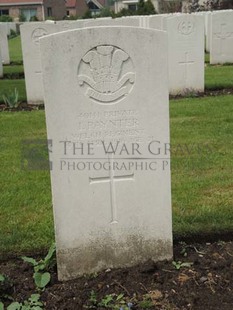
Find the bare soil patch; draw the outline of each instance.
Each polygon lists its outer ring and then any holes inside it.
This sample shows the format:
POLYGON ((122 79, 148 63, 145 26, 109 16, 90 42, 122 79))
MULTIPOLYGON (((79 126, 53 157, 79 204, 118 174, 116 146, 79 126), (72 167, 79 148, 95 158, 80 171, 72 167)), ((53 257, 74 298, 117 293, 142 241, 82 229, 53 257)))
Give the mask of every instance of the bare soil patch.
MULTIPOLYGON (((197 243, 193 244, 180 243, 174 246, 174 264, 168 261, 156 263, 150 261, 135 267, 109 270, 89 276, 85 276, 73 281, 63 282, 58 281, 57 276, 56 267, 51 271, 52 275, 52 281, 42 294, 41 298, 44 304, 44 309, 53 310, 57 309, 62 310, 101 309, 115 309, 110 306, 106 307, 98 305, 107 295, 118 296, 124 293, 124 300, 133 304, 131 308, 137 310, 141 309, 172 310, 180 309, 211 310, 233 310, 233 242, 224 242, 219 242, 200 244, 197 243), (96 302, 91 301, 90 294, 94 294, 96 302)), ((11 280, 12 284, 5 288, 5 294, 11 295, 14 300, 21 302, 26 299, 35 292, 35 285, 32 277, 33 273, 32 267, 25 263, 20 259, 3 260, 0 264, 0 272, 8 276, 11 280)), ((10 303, 5 299, 5 305, 10 303)))

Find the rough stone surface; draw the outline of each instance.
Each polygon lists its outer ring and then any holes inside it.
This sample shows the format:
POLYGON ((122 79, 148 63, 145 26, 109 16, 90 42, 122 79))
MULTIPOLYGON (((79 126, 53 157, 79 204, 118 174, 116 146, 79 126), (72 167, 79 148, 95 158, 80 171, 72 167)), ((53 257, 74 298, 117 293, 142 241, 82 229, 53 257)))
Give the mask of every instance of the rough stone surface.
POLYGON ((8 45, 7 31, 8 31, 7 25, 1 24, 0 25, 0 46, 2 58, 3 63, 5 64, 9 64, 10 62, 9 50, 8 45))
POLYGON ((151 28, 161 30, 162 28, 162 22, 166 15, 164 15, 141 16, 122 17, 120 18, 110 19, 112 18, 95 19, 84 21, 84 27, 88 27, 107 26, 128 26, 132 27, 151 28))
POLYGON ((40 104, 44 102, 43 93, 42 79, 41 72, 40 51, 39 46, 39 38, 46 35, 78 28, 82 26, 82 22, 77 21, 73 22, 65 21, 56 23, 52 22, 38 23, 25 23, 20 27, 22 46, 24 66, 26 87, 27 99, 28 103, 33 104, 40 104))
POLYGON ((184 14, 174 16, 165 18, 164 27, 168 34, 168 46, 169 80, 169 91, 171 95, 183 94, 187 92, 204 92, 204 18, 203 16, 184 14))
POLYGON ((169 140, 169 120, 167 62, 167 38, 165 32, 131 27, 97 27, 76 30, 40 38, 48 138, 52 140, 53 149, 50 158, 53 167, 51 174, 56 236, 59 279, 66 280, 88 273, 96 272, 102 269, 115 267, 130 266, 149 259, 159 260, 172 258, 171 192, 170 183, 170 155, 164 150, 169 140), (115 151, 110 147, 111 142, 115 151))
POLYGON ((2 61, 1 50, 0 51, 0 78, 4 77, 3 76, 3 65, 2 61))
POLYGON ((168 15, 164 14, 162 15, 154 15, 149 17, 149 28, 161 30, 163 29, 163 19, 168 15))
POLYGON ((210 64, 216 64, 233 63, 233 10, 228 11, 223 11, 213 12, 211 18, 211 31, 210 52, 210 64))
POLYGON ((205 39, 206 37, 205 48, 206 52, 209 53, 210 51, 210 44, 211 28, 211 18, 212 12, 206 12, 205 17, 205 39))
POLYGON ((15 31, 15 33, 17 29, 16 28, 16 23, 14 22, 3 22, 5 23, 1 22, 0 25, 2 25, 2 24, 7 26, 7 34, 10 35, 11 34, 11 30, 15 31))

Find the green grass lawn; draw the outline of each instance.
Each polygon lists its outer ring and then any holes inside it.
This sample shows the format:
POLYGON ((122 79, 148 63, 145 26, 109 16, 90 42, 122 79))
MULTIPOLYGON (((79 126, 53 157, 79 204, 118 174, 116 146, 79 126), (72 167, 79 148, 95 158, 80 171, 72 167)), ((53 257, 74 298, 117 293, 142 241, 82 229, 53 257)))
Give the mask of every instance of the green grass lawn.
POLYGON ((233 88, 233 67, 232 65, 222 66, 221 65, 213 66, 207 65, 205 69, 205 88, 209 90, 220 89, 229 88, 233 88))
POLYGON ((218 232, 226 230, 233 231, 233 185, 232 181, 233 159, 233 142, 232 138, 233 126, 233 96, 220 96, 218 97, 210 97, 199 99, 185 99, 171 102, 171 143, 174 147, 172 157, 172 182, 173 216, 174 230, 176 234, 184 234, 218 232), (185 148, 186 145, 192 150, 190 156, 185 148))
MULTIPOLYGON (((173 227, 176 235, 187 235, 195 233, 219 232, 227 230, 233 230, 233 191, 232 178, 233 156, 233 142, 232 138, 233 126, 233 96, 220 96, 218 97, 175 100, 170 102, 171 124, 172 168, 173 227), (187 152, 187 147, 194 151, 187 152), (198 144, 201 151, 196 150, 198 144)), ((25 139, 44 139, 46 135, 44 111, 12 113, 6 112, 0 113, 0 140, 1 144, 0 153, 0 190, 1 194, 0 213, 0 253, 11 253, 47 249, 54 237, 49 171, 26 171, 21 169, 21 141, 25 139)))
POLYGON ((23 79, 15 79, 17 80, 11 79, 13 80, 0 80, 0 103, 3 103, 3 99, 2 97, 5 93, 5 95, 9 95, 15 88, 18 90, 19 94, 19 101, 26 101, 26 95, 25 80, 23 79))
MULTIPOLYGON (((9 65, 3 66, 4 74, 23 73, 23 65, 18 63, 22 63, 22 56, 21 41, 20 36, 14 38, 9 40, 9 47, 11 63, 12 62, 17 64, 9 65)), ((25 80, 23 79, 19 80, 18 78, 17 80, 11 79, 7 79, 1 80, 0 78, 0 103, 3 103, 2 95, 4 94, 6 95, 13 91, 16 87, 19 93, 19 100, 22 101, 26 101, 26 97, 25 80)))
POLYGON ((22 73, 24 73, 24 69, 23 65, 5 65, 4 67, 3 65, 3 70, 4 74, 22 73))
POLYGON ((210 54, 209 53, 205 53, 205 63, 209 63, 210 61, 210 54))
POLYGON ((10 113, 4 112, 0 113, 0 141, 1 145, 0 152, 0 190, 1 194, 0 213, 0 253, 42 249, 49 246, 53 238, 52 210, 50 189, 49 172, 45 171, 26 171, 21 168, 21 141, 24 139, 42 139, 46 137, 45 122, 45 116, 43 111, 27 112, 10 113))
POLYGON ((21 40, 20 36, 18 36, 9 40, 9 48, 10 58, 11 62, 15 63, 19 63, 23 61, 22 50, 21 44, 21 40))

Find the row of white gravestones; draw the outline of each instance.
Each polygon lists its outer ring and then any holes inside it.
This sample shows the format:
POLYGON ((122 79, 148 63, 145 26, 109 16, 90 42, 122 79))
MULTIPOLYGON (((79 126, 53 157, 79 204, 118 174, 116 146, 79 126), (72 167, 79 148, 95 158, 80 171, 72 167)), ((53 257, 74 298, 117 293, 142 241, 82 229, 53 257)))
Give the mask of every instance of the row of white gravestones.
POLYGON ((194 15, 203 16, 204 20, 204 25, 205 41, 205 51, 209 53, 209 32, 210 34, 209 29, 209 17, 211 13, 210 11, 199 11, 201 12, 196 12, 191 14, 194 15))
POLYGON ((211 27, 210 48, 210 64, 216 64, 233 63, 233 9, 228 11, 223 11, 213 12, 211 15, 211 27))
POLYGON ((171 17, 168 15, 142 16, 127 17, 116 19, 108 19, 84 20, 72 22, 58 22, 54 24, 38 23, 29 23, 20 27, 21 31, 24 65, 27 95, 27 99, 30 104, 38 104, 44 102, 41 73, 40 54, 38 42, 39 38, 45 35, 51 34, 68 30, 86 27, 109 26, 126 26, 159 29, 166 29, 169 33, 169 65, 170 93, 175 94, 184 93, 191 90, 200 92, 204 90, 204 49, 203 45, 204 39, 204 23, 200 16, 193 16, 186 14, 172 15, 173 21, 177 20, 177 24, 175 30, 170 26, 170 22, 166 23, 166 19, 171 17), (180 28, 187 28, 194 22, 190 33, 186 33, 187 30, 183 31, 185 35, 178 35, 181 33, 180 28), (174 35, 180 41, 176 42, 174 39, 174 35), (177 70, 174 74, 173 69, 175 65, 177 70), (195 44, 192 40, 196 40, 195 44), (180 54, 176 53, 176 49, 180 54))
POLYGON ((163 23, 163 19, 167 15, 162 15, 142 16, 137 16, 125 17, 113 19, 91 19, 87 21, 84 23, 84 27, 88 27, 107 26, 125 26, 136 27, 149 28, 161 30, 162 28, 163 23))
MULTIPOLYGON (((211 11, 205 12, 205 31, 206 43, 205 48, 206 52, 210 53, 212 36, 214 35, 212 31, 212 15, 215 14, 219 14, 219 12, 221 17, 222 15, 222 24, 224 24, 224 14, 222 13, 226 13, 228 14, 229 12, 233 12, 232 10, 223 10, 219 11, 211 11)), ((221 31, 221 29, 217 29, 219 30, 220 33, 221 31)), ((220 26, 219 28, 221 28, 220 26)), ((216 28, 216 25, 215 26, 216 28)))
MULTIPOLYGON (((117 25, 141 27, 145 26, 145 18, 125 18, 114 19, 108 18, 100 19, 102 18, 95 20, 92 19, 88 20, 81 20, 69 22, 70 21, 62 21, 54 23, 24 23, 20 28, 24 65, 25 79, 26 85, 27 99, 28 103, 33 104, 39 104, 44 102, 42 81, 41 72, 40 54, 39 45, 39 38, 43 36, 60 32, 64 31, 86 27, 99 26, 104 25, 106 26, 117 25)), ((151 17, 150 20, 149 26, 153 28, 160 29, 162 28, 161 17, 151 17)))
MULTIPOLYGON (((213 64, 232 62, 233 53, 231 47, 232 46, 231 39, 232 28, 233 18, 233 10, 222 10, 218 11, 214 11, 200 12, 192 14, 193 15, 200 15, 204 17, 205 21, 205 48, 206 52, 210 53, 210 63, 213 64), (227 53, 223 51, 226 49, 227 53), (211 25, 213 20, 213 26, 211 25), (230 47, 228 50, 228 46, 230 47)), ((177 14, 171 14, 168 16, 177 16, 177 14)))
POLYGON ((9 50, 8 43, 7 31, 8 31, 7 25, 3 24, 0 24, 0 46, 2 58, 3 64, 9 64, 10 62, 9 50))
POLYGON ((0 23, 0 25, 5 25, 7 28, 7 35, 10 35, 11 34, 11 30, 15 32, 17 31, 16 23, 14 22, 5 22, 3 23, 4 22, 0 23))
POLYGON ((195 92, 204 92, 204 16, 192 15, 186 14, 188 15, 180 15, 172 17, 167 17, 164 21, 164 28, 168 34, 168 52, 169 74, 169 90, 170 94, 174 95, 187 93, 192 91, 195 92))
POLYGON ((63 21, 55 23, 53 22, 37 23, 25 23, 20 26, 21 39, 23 56, 25 77, 26 88, 27 98, 28 103, 33 104, 39 104, 44 102, 43 93, 43 89, 41 71, 40 51, 39 44, 39 38, 56 33, 72 29, 83 28, 83 20, 79 21, 72 21, 74 22, 63 21))
POLYGON ((208 53, 210 53, 210 45, 211 29, 211 18, 212 12, 207 12, 205 16, 205 42, 206 40, 205 45, 205 51, 208 53))
POLYGON ((116 26, 87 28, 50 35, 40 39, 46 115, 48 138, 53 140, 53 149, 50 159, 53 163, 51 175, 57 249, 58 270, 59 280, 68 280, 87 273, 92 273, 107 268, 131 266, 149 259, 160 260, 172 258, 172 231, 171 208, 170 165, 169 153, 159 152, 169 141, 169 115, 167 61, 167 36, 165 32, 133 27, 116 26))
POLYGON ((171 15, 162 15, 145 17, 147 16, 119 19, 114 21, 108 20, 104 20, 100 21, 96 20, 90 21, 86 23, 85 27, 103 26, 112 25, 116 23, 120 25, 137 26, 144 28, 161 29, 167 31, 168 35, 169 88, 169 92, 173 95, 182 94, 193 91, 196 92, 204 92, 204 59, 205 29, 204 25, 205 19, 203 15, 177 14, 171 15))

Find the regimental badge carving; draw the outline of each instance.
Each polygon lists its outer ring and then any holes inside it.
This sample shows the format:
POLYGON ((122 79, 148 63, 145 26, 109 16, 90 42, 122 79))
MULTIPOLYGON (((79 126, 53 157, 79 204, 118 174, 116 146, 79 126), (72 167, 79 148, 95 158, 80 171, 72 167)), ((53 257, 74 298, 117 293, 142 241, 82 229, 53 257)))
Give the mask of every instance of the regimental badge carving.
POLYGON ((193 22, 186 20, 181 22, 180 22, 178 26, 178 31, 183 35, 189 35, 194 32, 194 30, 195 26, 193 22))
POLYGON ((129 94, 132 89, 135 82, 135 73, 133 63, 129 55, 121 49, 117 47, 109 45, 102 45, 94 48, 86 53, 79 64, 78 73, 78 79, 80 87, 84 89, 87 96, 96 102, 103 104, 114 104, 129 94))
POLYGON ((38 28, 34 30, 32 34, 32 39, 35 44, 39 44, 39 39, 44 36, 48 34, 47 30, 46 30, 43 28, 38 28))

